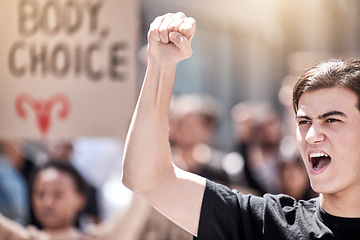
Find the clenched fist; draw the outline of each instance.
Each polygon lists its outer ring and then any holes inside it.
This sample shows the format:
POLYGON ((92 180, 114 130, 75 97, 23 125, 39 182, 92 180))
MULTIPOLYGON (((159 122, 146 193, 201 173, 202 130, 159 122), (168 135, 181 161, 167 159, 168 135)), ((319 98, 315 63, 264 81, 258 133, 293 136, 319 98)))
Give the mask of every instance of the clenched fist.
POLYGON ((195 32, 196 26, 196 21, 190 17, 186 17, 184 13, 179 12, 174 14, 170 13, 158 17, 151 23, 150 28, 148 34, 148 58, 152 60, 162 64, 176 64, 182 60, 188 58, 192 55, 191 42, 193 36, 195 32))

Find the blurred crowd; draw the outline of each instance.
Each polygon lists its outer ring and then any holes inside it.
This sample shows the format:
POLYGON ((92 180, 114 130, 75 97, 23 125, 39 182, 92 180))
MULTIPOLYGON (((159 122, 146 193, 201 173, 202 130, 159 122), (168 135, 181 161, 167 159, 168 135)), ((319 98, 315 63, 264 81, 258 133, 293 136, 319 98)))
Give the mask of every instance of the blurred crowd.
MULTIPOLYGON (((310 188, 307 174, 297 149, 294 132, 295 123, 290 130, 287 123, 293 121, 288 119, 290 108, 283 101, 281 113, 269 103, 247 101, 236 104, 230 112, 233 122, 234 141, 231 152, 218 149, 212 143, 220 123, 221 115, 225 114, 219 102, 209 96, 201 95, 182 95, 173 97, 170 110, 169 135, 174 164, 181 168, 249 194, 262 195, 268 193, 278 194, 285 193, 299 200, 318 196, 310 188)), ((46 201, 35 201, 40 182, 36 174, 43 165, 55 162, 69 166, 77 171, 85 181, 86 189, 86 200, 84 206, 76 210, 72 221, 76 228, 83 229, 106 222, 127 221, 125 212, 130 211, 130 215, 136 218, 133 234, 129 234, 127 239, 152 240, 193 239, 190 235, 179 228, 125 188, 121 182, 123 143, 112 139, 102 139, 82 138, 72 141, 57 141, 37 142, 0 140, 0 211, 2 215, 24 226, 33 225, 40 229, 47 229, 51 228, 46 221, 42 220, 38 211, 51 211, 51 203, 45 208, 46 201)))

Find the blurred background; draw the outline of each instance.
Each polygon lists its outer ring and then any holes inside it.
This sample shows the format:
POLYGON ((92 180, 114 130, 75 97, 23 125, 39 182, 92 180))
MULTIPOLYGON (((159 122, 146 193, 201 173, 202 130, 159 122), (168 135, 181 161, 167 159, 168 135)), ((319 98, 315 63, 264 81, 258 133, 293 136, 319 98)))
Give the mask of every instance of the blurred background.
POLYGON ((335 57, 358 57, 360 49, 359 43, 360 33, 359 18, 360 4, 357 0, 343 1, 313 1, 309 0, 297 1, 276 0, 272 1, 234 1, 230 0, 220 1, 210 0, 186 1, 165 1, 143 0, 141 4, 141 41, 144 45, 146 40, 145 35, 149 25, 156 16, 168 12, 182 11, 197 20, 197 30, 193 43, 194 52, 192 58, 181 63, 178 69, 177 80, 174 90, 175 94, 189 93, 208 93, 223 103, 225 113, 217 143, 229 150, 231 137, 229 114, 229 109, 237 103, 244 100, 268 101, 278 106, 279 102, 278 94, 285 76, 297 77, 304 68, 320 60, 335 57))
MULTIPOLYGON (((61 159, 75 166, 93 188, 95 197, 89 212, 82 220, 82 224, 98 222, 107 219, 126 208, 132 200, 132 194, 122 186, 121 179, 123 146, 127 129, 145 73, 147 58, 146 53, 147 31, 154 18, 169 12, 183 12, 197 20, 197 30, 192 42, 193 56, 178 65, 174 90, 174 96, 170 111, 170 140, 172 145, 174 162, 180 167, 249 193, 258 194, 284 192, 299 200, 317 196, 311 190, 298 153, 294 136, 295 126, 291 103, 291 93, 294 82, 304 69, 319 61, 331 58, 360 57, 360 0, 304 0, 300 1, 278 0, 222 0, 177 0, 107 0, 77 1, 29 0, 9 2, 0 0, 0 54, 0 67, 0 164, 0 213, 11 215, 6 204, 9 200, 1 201, 1 188, 6 192, 5 180, 11 175, 17 182, 19 190, 15 198, 26 192, 29 174, 24 169, 35 167, 51 159, 61 159), (72 106, 68 120, 57 119, 55 113, 50 114, 54 120, 45 127, 44 123, 35 124, 36 118, 29 104, 22 109, 30 115, 26 120, 21 113, 15 113, 13 101, 22 91, 32 91, 33 97, 44 98, 58 91, 66 92, 72 106), (26 59, 27 47, 32 55, 31 45, 48 46, 48 51, 54 50, 55 61, 46 68, 41 54, 33 55, 33 64, 23 72, 11 73, 8 62, 15 61, 15 68, 21 69, 26 59), (49 13, 37 23, 47 31, 26 36, 17 28, 20 20, 31 24, 22 26, 30 34, 35 29, 31 22, 36 14, 31 8, 37 4, 48 7, 49 13), (61 22, 69 32, 57 34, 56 10, 50 12, 63 2, 71 14, 61 22), (12 17, 22 4, 29 4, 23 11, 24 19, 12 17), (83 28, 76 14, 84 10, 83 25, 89 24, 89 28, 83 28), (67 46, 75 57, 67 61, 67 46), (7 56, 10 48, 16 53, 13 58, 7 56), (83 49, 87 57, 81 58, 83 49), (85 17, 89 8, 90 18, 85 17), (107 49, 111 49, 109 59, 107 49)), ((164 223, 164 219, 147 211, 139 239, 191 239, 182 233, 169 235, 171 231, 178 232, 173 225, 165 224, 156 225, 156 221, 164 223), (155 233, 161 231, 163 238, 155 233)), ((24 195, 13 213, 13 219, 25 225, 30 222, 25 208, 32 208, 24 195)))

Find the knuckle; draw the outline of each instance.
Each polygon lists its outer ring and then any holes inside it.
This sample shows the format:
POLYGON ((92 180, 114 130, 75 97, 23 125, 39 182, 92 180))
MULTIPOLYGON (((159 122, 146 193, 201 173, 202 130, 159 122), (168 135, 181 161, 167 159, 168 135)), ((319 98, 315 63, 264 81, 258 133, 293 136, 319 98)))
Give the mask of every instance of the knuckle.
POLYGON ((161 36, 165 36, 168 35, 168 29, 164 28, 160 29, 159 28, 159 33, 161 36))
POLYGON ((178 27, 174 25, 170 26, 169 27, 169 32, 173 32, 176 31, 174 32, 178 31, 178 27))
POLYGON ((158 30, 154 28, 150 28, 148 32, 148 37, 151 37, 159 35, 158 34, 158 30))
POLYGON ((184 18, 187 16, 182 12, 178 12, 174 15, 176 15, 179 17, 184 18))

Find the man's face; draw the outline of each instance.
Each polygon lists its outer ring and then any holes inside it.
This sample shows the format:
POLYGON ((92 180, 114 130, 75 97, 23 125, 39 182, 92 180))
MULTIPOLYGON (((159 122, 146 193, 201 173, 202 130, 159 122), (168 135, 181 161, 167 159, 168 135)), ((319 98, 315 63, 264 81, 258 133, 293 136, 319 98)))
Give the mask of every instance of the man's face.
POLYGON ((302 156, 314 191, 324 194, 333 194, 352 193, 360 190, 360 126, 360 112, 356 107, 357 97, 351 90, 340 87, 329 88, 312 91, 305 93, 300 97, 299 106, 297 114, 297 137, 302 156))
POLYGON ((39 221, 46 229, 55 230, 71 226, 74 222, 77 214, 82 208, 85 201, 81 194, 77 192, 72 178, 67 174, 59 171, 53 168, 48 168, 37 174, 34 183, 32 200, 35 214, 39 221))

